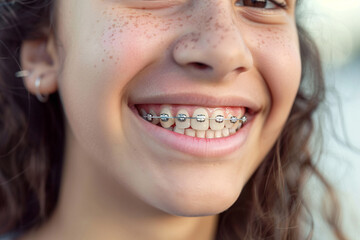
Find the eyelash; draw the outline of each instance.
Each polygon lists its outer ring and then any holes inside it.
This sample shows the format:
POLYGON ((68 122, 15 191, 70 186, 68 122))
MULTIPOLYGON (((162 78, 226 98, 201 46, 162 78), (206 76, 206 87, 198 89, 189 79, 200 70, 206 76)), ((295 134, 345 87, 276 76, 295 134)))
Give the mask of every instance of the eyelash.
MULTIPOLYGON (((274 0, 265 0, 265 4, 266 5, 262 8, 262 7, 249 6, 245 6, 244 3, 245 0, 236 0, 235 2, 235 6, 242 7, 252 7, 256 8, 265 9, 273 9, 271 8, 266 8, 267 3, 270 2, 277 6, 278 7, 285 9, 287 9, 287 5, 285 1, 281 2, 281 3, 274 0), (241 1, 241 3, 238 2, 241 1)), ((260 3, 264 2, 264 1, 252 0, 250 1, 253 3, 260 3)))

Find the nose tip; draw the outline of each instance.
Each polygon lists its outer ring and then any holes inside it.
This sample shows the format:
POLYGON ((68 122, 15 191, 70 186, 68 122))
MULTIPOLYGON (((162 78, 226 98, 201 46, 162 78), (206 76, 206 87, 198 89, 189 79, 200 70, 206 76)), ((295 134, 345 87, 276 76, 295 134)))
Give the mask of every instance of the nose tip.
POLYGON ((253 62, 252 54, 246 44, 239 27, 229 12, 226 7, 222 7, 219 15, 217 9, 210 9, 208 13, 212 13, 211 16, 203 16, 197 26, 193 31, 182 36, 176 43, 173 52, 173 57, 176 63, 189 72, 196 74, 196 77, 202 76, 203 78, 222 79, 228 74, 232 72, 242 73, 251 69, 253 62))
POLYGON ((174 50, 173 56, 176 63, 191 72, 197 75, 201 75, 207 78, 215 78, 219 79, 223 78, 228 74, 232 72, 242 73, 248 71, 252 66, 253 62, 251 54, 249 50, 246 46, 238 31, 227 37, 231 39, 214 39, 210 40, 205 37, 201 37, 196 43, 187 37, 180 41, 178 43, 174 50), (233 37, 236 33, 237 37, 233 37))

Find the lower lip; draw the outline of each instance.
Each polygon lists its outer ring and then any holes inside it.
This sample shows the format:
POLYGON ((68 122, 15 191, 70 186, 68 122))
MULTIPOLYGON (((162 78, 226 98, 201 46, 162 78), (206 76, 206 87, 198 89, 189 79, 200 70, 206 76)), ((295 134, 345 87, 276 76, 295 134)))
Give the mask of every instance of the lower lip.
POLYGON ((201 157, 219 157, 230 154, 240 149, 244 144, 249 134, 253 119, 248 122, 233 135, 227 137, 219 138, 214 138, 210 139, 193 137, 173 132, 148 122, 141 118, 138 113, 136 108, 130 108, 136 117, 139 122, 139 125, 142 126, 148 135, 162 144, 180 152, 189 154, 194 156, 201 157))

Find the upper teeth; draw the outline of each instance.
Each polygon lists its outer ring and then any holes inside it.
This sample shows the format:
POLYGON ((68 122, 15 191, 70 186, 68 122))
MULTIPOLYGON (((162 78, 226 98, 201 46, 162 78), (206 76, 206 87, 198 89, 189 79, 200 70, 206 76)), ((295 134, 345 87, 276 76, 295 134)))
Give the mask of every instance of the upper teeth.
POLYGON ((167 114, 160 114, 160 116, 154 116, 150 113, 147 114, 142 117, 150 122, 154 119, 160 119, 160 120, 165 122, 169 120, 170 119, 177 119, 181 122, 185 122, 188 119, 194 119, 198 121, 199 122, 203 122, 206 120, 214 120, 218 123, 221 123, 226 120, 230 121, 231 123, 235 123, 238 121, 242 121, 244 124, 247 120, 247 118, 248 117, 244 116, 238 119, 237 117, 233 116, 232 116, 229 118, 224 118, 224 116, 220 115, 218 115, 214 118, 206 118, 204 115, 200 114, 195 117, 188 117, 184 114, 178 114, 178 116, 173 117, 169 117, 169 115, 167 114))
POLYGON ((153 105, 155 106, 145 106, 149 110, 140 109, 140 115, 146 120, 156 125, 159 124, 164 128, 169 129, 175 132, 191 136, 211 138, 224 137, 234 134, 247 121, 247 117, 244 114, 246 109, 242 108, 232 108, 228 107, 212 109, 210 108, 206 109, 202 107, 190 107, 186 106, 182 107, 165 105, 159 106, 153 105), (173 114, 176 110, 176 114, 173 114), (190 111, 190 115, 188 111, 190 111))
POLYGON ((169 119, 169 115, 167 114, 162 113, 164 114, 160 114, 160 120, 164 122, 167 122, 169 119))
POLYGON ((185 122, 187 118, 186 114, 178 114, 177 119, 181 122, 185 122))
POLYGON ((215 117, 215 121, 218 123, 222 123, 224 120, 224 116, 220 115, 218 115, 215 117))

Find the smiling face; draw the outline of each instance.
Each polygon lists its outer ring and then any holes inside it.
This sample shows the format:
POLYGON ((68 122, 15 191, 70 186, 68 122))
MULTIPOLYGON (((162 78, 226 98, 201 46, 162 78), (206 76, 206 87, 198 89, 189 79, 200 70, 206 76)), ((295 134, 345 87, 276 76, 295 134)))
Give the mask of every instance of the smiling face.
POLYGON ((188 216, 217 214, 230 207, 238 197, 243 187, 269 151, 279 135, 288 116, 299 86, 301 70, 299 48, 294 16, 295 0, 289 0, 286 8, 282 8, 280 3, 224 0, 175 0, 171 1, 121 0, 59 0, 57 11, 57 36, 59 59, 62 64, 62 69, 58 84, 73 144, 70 148, 83 149, 84 157, 91 156, 88 160, 88 166, 96 166, 99 172, 108 171, 111 178, 149 206, 171 214, 188 216), (246 114, 249 121, 237 130, 224 130, 229 122, 223 124, 209 120, 209 126, 202 129, 193 118, 187 129, 176 120, 156 125, 145 120, 140 115, 152 112, 153 116, 166 112, 170 115, 175 116, 185 110, 189 117, 198 112, 208 116, 241 117, 246 114), (165 128, 176 126, 177 133, 165 128))

